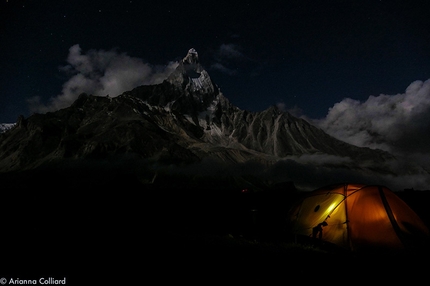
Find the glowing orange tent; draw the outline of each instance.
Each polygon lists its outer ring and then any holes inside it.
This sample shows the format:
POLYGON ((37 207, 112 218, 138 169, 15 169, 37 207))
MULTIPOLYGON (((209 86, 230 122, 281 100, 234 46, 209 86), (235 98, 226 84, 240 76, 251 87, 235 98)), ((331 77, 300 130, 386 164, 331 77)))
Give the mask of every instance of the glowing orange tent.
POLYGON ((291 218, 293 233, 332 243, 355 251, 369 249, 406 249, 422 241, 429 239, 430 235, 428 228, 414 211, 402 200, 386 187, 375 185, 347 184, 340 184, 321 188, 312 192, 292 209, 291 218))

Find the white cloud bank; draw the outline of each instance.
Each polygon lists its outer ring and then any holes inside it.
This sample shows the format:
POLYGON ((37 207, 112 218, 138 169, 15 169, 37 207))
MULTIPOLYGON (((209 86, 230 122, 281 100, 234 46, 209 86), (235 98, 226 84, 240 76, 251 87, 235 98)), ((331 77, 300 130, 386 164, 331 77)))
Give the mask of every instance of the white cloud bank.
POLYGON ((70 47, 67 59, 68 64, 60 69, 71 76, 68 81, 63 84, 61 94, 51 98, 48 103, 42 103, 40 98, 34 97, 28 100, 31 111, 43 113, 56 110, 70 106, 78 97, 82 93, 86 93, 98 96, 103 96, 108 95, 112 97, 118 96, 125 91, 130 90, 140 85, 144 85, 161 83, 177 66, 178 62, 170 62, 164 66, 154 66, 144 62, 142 59, 131 57, 124 53, 119 53, 115 50, 106 51, 92 49, 83 54, 79 44, 70 47))
POLYGON ((336 138, 357 146, 385 150, 395 155, 398 160, 392 167, 399 172, 400 176, 388 176, 383 179, 379 177, 379 182, 387 181, 387 184, 393 184, 400 189, 407 186, 422 189, 429 189, 430 183, 430 79, 423 81, 414 81, 406 88, 405 92, 394 95, 382 94, 378 96, 370 96, 366 101, 362 102, 349 98, 344 99, 330 108, 326 117, 318 120, 306 119, 336 138), (418 172, 408 172, 413 169, 422 169, 418 172))
POLYGON ((370 96, 364 103, 350 98, 346 98, 332 107, 325 118, 318 120, 309 120, 329 134, 339 139, 358 146, 364 147, 377 148, 391 152, 395 154, 409 154, 413 153, 430 154, 430 79, 425 81, 415 81, 407 87, 405 93, 393 95, 388 95, 382 94, 378 96, 370 96))

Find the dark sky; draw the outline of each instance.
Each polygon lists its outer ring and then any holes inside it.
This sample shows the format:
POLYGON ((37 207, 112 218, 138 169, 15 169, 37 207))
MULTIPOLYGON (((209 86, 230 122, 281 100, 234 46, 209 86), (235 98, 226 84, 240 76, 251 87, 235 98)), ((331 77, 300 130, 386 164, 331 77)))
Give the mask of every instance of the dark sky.
POLYGON ((347 98, 364 102, 371 96, 403 94, 408 86, 416 80, 425 81, 430 78, 430 1, 367 1, 363 0, 325 1, 235 1, 163 1, 113 0, 95 1, 61 1, 1 0, 0 33, 0 123, 15 122, 19 114, 28 116, 33 112, 52 110, 52 102, 61 95, 71 101, 75 93, 91 86, 90 91, 101 94, 114 84, 116 74, 123 79, 128 75, 135 76, 139 70, 145 80, 135 79, 110 89, 119 93, 137 84, 158 82, 168 71, 172 64, 185 56, 189 48, 196 48, 201 62, 226 97, 239 108, 260 112, 275 103, 287 109, 301 109, 302 114, 314 119, 324 118, 331 107, 347 98))

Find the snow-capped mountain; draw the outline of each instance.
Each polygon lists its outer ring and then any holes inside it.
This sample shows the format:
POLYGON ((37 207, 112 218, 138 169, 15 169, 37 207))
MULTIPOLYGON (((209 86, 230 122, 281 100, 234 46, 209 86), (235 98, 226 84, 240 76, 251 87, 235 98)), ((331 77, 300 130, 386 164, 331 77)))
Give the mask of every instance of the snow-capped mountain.
POLYGON ((386 167, 386 162, 394 160, 393 156, 383 151, 357 147, 338 140, 305 121, 275 107, 271 107, 261 112, 249 112, 232 105, 212 80, 207 72, 200 64, 197 51, 191 48, 173 73, 161 84, 141 86, 115 97, 100 97, 83 94, 68 108, 45 114, 35 114, 27 118, 20 117, 14 128, 0 136, 0 171, 22 170, 66 162, 76 162, 84 160, 107 160, 124 156, 149 165, 165 166, 197 163, 209 159, 216 162, 235 163, 255 162, 264 166, 270 166, 282 160, 302 157, 306 155, 327 156, 342 158, 341 164, 332 161, 328 163, 334 168, 363 169, 388 173, 394 172, 386 167))

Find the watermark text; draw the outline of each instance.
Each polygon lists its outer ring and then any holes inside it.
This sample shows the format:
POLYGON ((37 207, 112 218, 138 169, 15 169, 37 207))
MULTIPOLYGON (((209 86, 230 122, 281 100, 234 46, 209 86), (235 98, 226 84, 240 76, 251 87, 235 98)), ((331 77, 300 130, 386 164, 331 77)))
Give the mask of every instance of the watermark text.
POLYGON ((4 277, 0 278, 0 285, 66 285, 66 277, 60 278, 62 279, 58 279, 51 277, 43 277, 36 279, 29 279, 11 278, 7 278, 4 277))

